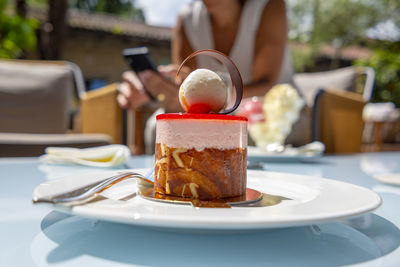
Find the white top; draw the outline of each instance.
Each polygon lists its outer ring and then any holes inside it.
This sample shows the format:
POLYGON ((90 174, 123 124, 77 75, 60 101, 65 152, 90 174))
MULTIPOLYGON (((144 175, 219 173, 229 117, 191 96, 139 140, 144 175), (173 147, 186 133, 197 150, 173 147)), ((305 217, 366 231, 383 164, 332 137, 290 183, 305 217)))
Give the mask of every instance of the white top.
MULTIPOLYGON (((245 85, 252 82, 253 63, 255 42, 258 28, 264 8, 269 0, 247 0, 245 4, 241 15, 239 29, 229 56, 237 66, 242 76, 245 85)), ((183 20, 184 29, 188 39, 194 51, 201 49, 215 49, 214 39, 212 34, 210 18, 206 8, 202 1, 195 1, 186 6, 181 10, 180 14, 183 20)), ((197 62, 199 68, 207 68, 217 72, 226 72, 223 65, 218 61, 213 58, 204 56, 196 56, 197 62)), ((293 71, 288 49, 286 49, 280 76, 279 83, 292 83, 292 79, 293 71)))

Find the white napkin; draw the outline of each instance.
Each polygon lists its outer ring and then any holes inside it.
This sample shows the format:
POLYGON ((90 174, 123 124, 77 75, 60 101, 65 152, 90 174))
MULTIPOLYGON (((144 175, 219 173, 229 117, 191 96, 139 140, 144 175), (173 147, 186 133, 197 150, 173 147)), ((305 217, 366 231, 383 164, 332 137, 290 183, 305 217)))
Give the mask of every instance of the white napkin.
POLYGON ((322 154, 325 150, 325 146, 322 142, 316 141, 315 141, 308 144, 295 148, 298 152, 299 154, 308 155, 317 155, 322 154))
POLYGON ((393 121, 397 120, 400 116, 400 111, 396 108, 395 104, 391 102, 386 102, 388 103, 370 103, 366 104, 363 110, 363 114, 362 114, 364 121, 376 121, 380 122, 389 121, 393 121))
POLYGON ((128 147, 124 145, 118 145, 111 145, 89 148, 79 149, 81 148, 57 147, 48 147, 45 151, 46 155, 43 155, 39 158, 42 162, 54 164, 74 164, 97 167, 112 167, 124 164, 129 159, 130 155, 130 151, 128 147))

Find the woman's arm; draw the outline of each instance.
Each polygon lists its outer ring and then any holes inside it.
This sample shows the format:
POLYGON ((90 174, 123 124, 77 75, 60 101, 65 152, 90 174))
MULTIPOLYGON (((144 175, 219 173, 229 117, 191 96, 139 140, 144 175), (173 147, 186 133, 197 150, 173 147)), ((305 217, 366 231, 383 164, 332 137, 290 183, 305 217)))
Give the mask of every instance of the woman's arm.
MULTIPOLYGON (((177 20, 177 22, 173 30, 172 43, 172 60, 173 64, 175 64, 180 65, 186 57, 187 57, 194 52, 190 44, 184 29, 183 20, 183 19, 180 15, 177 20)), ((196 69, 197 68, 196 63, 193 59, 186 64, 192 71, 196 69)))
POLYGON ((244 97, 257 96, 262 96, 273 86, 278 82, 286 44, 287 32, 287 23, 285 2, 282 0, 270 0, 264 9, 256 37, 252 77, 253 83, 245 86, 244 97))
MULTIPOLYGON (((171 81, 166 80, 165 78, 151 71, 145 71, 138 74, 138 75, 131 71, 125 72, 123 75, 123 81, 120 87, 120 92, 117 99, 119 103, 123 108, 136 109, 150 102, 148 95, 144 91, 144 87, 154 96, 159 100, 159 105, 164 106, 168 112, 173 112, 182 111, 178 99, 178 88, 174 81, 178 65, 170 65, 168 66, 159 66, 159 70, 161 74, 166 77, 170 77, 171 81)), ((175 64, 180 64, 186 57, 192 53, 192 49, 184 31, 182 18, 179 17, 176 25, 173 30, 172 49, 172 59, 175 64)), ((183 79, 191 70, 185 67, 182 71, 183 79)), ((196 62, 192 61, 187 64, 192 70, 196 68, 196 62)))

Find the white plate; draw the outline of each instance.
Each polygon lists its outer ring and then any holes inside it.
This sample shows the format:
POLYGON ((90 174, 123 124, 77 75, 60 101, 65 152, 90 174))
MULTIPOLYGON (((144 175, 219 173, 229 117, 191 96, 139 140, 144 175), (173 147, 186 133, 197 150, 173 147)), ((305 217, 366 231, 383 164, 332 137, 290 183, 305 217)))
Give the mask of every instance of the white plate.
POLYGON ((268 152, 254 146, 249 146, 247 149, 247 157, 248 161, 253 162, 292 162, 312 160, 322 157, 322 153, 302 154, 297 151, 296 148, 289 148, 284 151, 280 153, 276 152, 268 152))
MULTIPOLYGON (((116 222, 155 227, 182 229, 210 229, 240 230, 273 228, 303 225, 319 222, 337 220, 370 212, 379 207, 382 199, 375 192, 359 186, 333 180, 306 176, 283 173, 248 170, 248 187, 256 189, 264 193, 283 196, 289 198, 274 206, 264 207, 234 207, 230 209, 206 208, 194 208, 190 206, 156 202, 137 197, 127 201, 116 200, 123 195, 132 193, 136 187, 135 183, 128 180, 112 187, 104 192, 109 199, 70 208, 56 205, 53 207, 81 216, 116 222)), ((49 181, 38 186, 34 191, 33 195, 39 197, 57 194, 64 192, 68 189, 73 189, 106 177, 110 172, 102 172, 82 174, 49 181)), ((148 173, 148 169, 134 170, 144 174, 148 173)))
POLYGON ((377 174, 373 175, 374 178, 379 181, 388 184, 396 185, 400 186, 400 173, 385 173, 383 174, 377 174))

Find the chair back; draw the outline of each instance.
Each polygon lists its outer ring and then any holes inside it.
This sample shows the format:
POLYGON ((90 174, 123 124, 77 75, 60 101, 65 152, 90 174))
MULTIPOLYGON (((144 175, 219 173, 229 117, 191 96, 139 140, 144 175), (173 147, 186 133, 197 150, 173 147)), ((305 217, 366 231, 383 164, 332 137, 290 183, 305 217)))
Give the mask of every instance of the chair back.
POLYGON ((63 61, 40 61, 18 60, 0 60, 0 132, 53 134, 62 133, 66 133, 71 126, 72 113, 77 106, 76 101, 85 91, 83 76, 78 66, 72 63, 63 61))
POLYGON ((294 76, 294 81, 296 86, 305 99, 308 106, 312 107, 314 104, 315 96, 320 89, 336 91, 334 90, 353 92, 361 94, 364 100, 367 102, 371 99, 375 77, 375 71, 369 67, 356 67, 352 66, 333 70, 309 73, 296 73, 294 76), (357 85, 362 85, 361 88, 357 85))
POLYGON ((304 95, 309 106, 312 106, 312 140, 316 141, 320 141, 325 144, 327 153, 354 153, 361 152, 362 139, 362 135, 364 127, 364 122, 362 118, 362 113, 364 106, 371 98, 374 84, 375 74, 374 69, 367 67, 349 67, 336 70, 324 72, 303 74, 298 74, 295 80, 301 91, 304 95))

